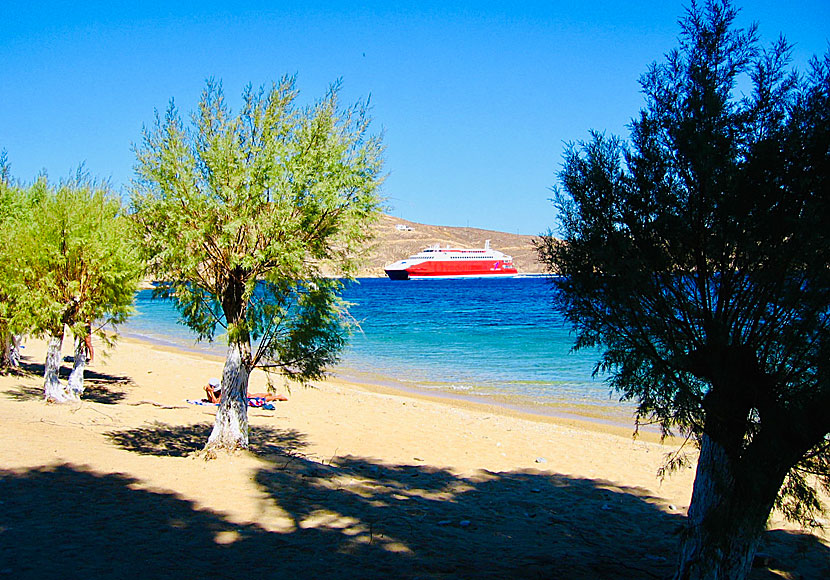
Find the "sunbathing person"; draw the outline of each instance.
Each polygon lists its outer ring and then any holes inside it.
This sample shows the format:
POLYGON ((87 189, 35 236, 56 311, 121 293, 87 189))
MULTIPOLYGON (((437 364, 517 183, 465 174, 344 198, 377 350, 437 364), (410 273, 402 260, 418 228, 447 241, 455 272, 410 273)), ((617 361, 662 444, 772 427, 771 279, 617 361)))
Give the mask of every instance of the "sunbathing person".
MULTIPOLYGON (((207 400, 212 403, 219 403, 221 400, 221 384, 218 378, 211 378, 205 387, 205 391, 207 396, 207 400)), ((257 402, 287 401, 286 397, 280 394, 264 393, 248 393, 247 397, 250 405, 252 401, 257 402)), ((252 406, 261 406, 262 403, 251 405, 252 406)))

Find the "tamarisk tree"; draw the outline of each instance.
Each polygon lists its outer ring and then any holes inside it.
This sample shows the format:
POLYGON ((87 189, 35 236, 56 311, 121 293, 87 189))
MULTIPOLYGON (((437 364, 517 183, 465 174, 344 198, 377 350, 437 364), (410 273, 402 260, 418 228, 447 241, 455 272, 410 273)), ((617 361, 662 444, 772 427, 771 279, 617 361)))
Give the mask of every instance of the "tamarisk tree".
POLYGON ((28 221, 34 201, 41 184, 37 184, 31 188, 26 188, 12 179, 6 152, 2 151, 0 155, 0 370, 19 365, 19 336, 27 331, 31 320, 26 307, 27 290, 19 263, 22 251, 20 241, 21 230, 28 221))
POLYGON ((562 240, 549 233, 536 244, 541 258, 556 274, 561 308, 577 330, 577 347, 598 346, 604 349, 600 364, 623 397, 638 402, 638 420, 656 420, 666 432, 689 433, 700 449, 686 532, 682 537, 676 578, 744 578, 749 572, 755 550, 773 507, 809 526, 820 507, 816 485, 830 490, 830 367, 830 228, 830 55, 814 60, 803 78, 789 69, 789 47, 783 39, 761 49, 755 28, 735 28, 736 12, 727 1, 709 1, 703 7, 693 3, 681 22, 680 46, 641 78, 647 105, 632 122, 630 143, 600 134, 566 152, 556 197, 562 240))
POLYGON ((43 195, 31 213, 21 241, 26 256, 19 263, 28 289, 26 299, 32 316, 31 329, 35 334, 46 335, 49 339, 44 372, 44 396, 51 402, 71 402, 81 397, 87 354, 85 343, 92 331, 99 330, 101 339, 109 340, 102 329, 123 322, 133 311, 134 297, 143 269, 119 200, 113 196, 107 185, 96 183, 80 169, 75 178, 60 183, 57 188, 47 185, 44 178, 39 182, 43 195), (71 329, 75 344, 74 367, 67 384, 62 384, 58 375, 65 328, 71 329))
POLYGON ((163 119, 157 117, 154 127, 144 132, 143 143, 136 147, 136 178, 132 195, 136 224, 153 271, 161 281, 156 292, 173 300, 184 322, 203 339, 214 340, 218 329, 225 329, 228 347, 221 384, 222 397, 206 450, 246 448, 248 444, 247 391, 249 375, 256 366, 301 382, 321 377, 335 361, 347 338, 350 326, 345 304, 338 298, 342 283, 335 275, 348 278, 355 271, 355 252, 369 237, 369 225, 379 210, 378 188, 381 181, 382 149, 380 136, 370 134, 366 103, 343 109, 338 106, 338 87, 334 85, 323 99, 305 108, 298 107, 294 78, 285 78, 268 88, 245 88, 240 112, 234 115, 227 106, 221 85, 209 80, 188 128, 172 103, 163 119))

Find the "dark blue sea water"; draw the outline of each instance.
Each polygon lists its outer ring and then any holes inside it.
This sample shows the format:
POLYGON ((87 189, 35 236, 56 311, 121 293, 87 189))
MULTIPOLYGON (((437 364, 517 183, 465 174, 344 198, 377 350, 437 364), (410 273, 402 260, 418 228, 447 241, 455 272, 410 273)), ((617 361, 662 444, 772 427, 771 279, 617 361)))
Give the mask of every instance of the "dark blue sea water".
MULTIPOLYGON (((567 325, 553 309, 554 292, 547 278, 521 278, 394 281, 383 279, 362 279, 346 289, 344 296, 352 305, 350 312, 360 324, 334 373, 347 378, 447 396, 476 399, 540 413, 611 417, 629 422, 633 405, 619 403, 601 377, 591 378, 598 354, 594 351, 571 352, 573 338, 567 325)), ((140 291, 137 301, 138 314, 121 328, 123 334, 224 356, 225 348, 221 342, 198 345, 189 329, 177 323, 178 315, 169 302, 151 299, 151 290, 140 291)))

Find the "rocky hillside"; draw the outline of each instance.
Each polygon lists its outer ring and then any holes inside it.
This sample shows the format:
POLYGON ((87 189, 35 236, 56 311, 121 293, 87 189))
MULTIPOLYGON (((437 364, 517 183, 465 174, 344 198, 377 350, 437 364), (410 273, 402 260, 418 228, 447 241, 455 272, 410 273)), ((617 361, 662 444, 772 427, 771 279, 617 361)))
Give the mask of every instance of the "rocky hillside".
POLYGON ((435 244, 474 248, 483 246, 486 240, 490 240, 491 247, 513 257, 515 265, 520 273, 534 273, 543 272, 544 268, 538 261, 532 243, 534 236, 513 234, 483 229, 426 225, 412 222, 384 214, 375 226, 376 232, 375 240, 368 253, 368 257, 359 275, 363 277, 384 276, 383 266, 398 260, 405 258, 431 245, 435 244))

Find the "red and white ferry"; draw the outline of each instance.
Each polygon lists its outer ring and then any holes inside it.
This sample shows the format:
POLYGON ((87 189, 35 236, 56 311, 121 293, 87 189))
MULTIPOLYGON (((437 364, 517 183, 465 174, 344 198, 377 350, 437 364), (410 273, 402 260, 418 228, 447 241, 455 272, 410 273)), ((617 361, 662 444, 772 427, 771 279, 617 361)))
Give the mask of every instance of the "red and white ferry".
POLYGON ((438 245, 431 246, 414 255, 386 266, 385 271, 388 277, 393 280, 401 280, 425 278, 448 278, 471 277, 506 276, 516 275, 517 271, 512 262, 512 257, 491 248, 487 239, 483 248, 475 249, 454 248, 449 246, 442 248, 438 245))

